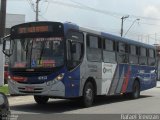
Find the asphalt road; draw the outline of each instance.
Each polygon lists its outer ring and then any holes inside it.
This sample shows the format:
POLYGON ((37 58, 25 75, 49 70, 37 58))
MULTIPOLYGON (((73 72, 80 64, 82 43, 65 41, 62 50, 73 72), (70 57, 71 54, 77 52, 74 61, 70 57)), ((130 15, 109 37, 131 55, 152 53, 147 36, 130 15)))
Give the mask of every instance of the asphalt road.
POLYGON ((152 113, 156 114, 160 114, 160 88, 157 87, 143 92, 141 92, 141 96, 139 99, 133 100, 125 98, 122 96, 116 96, 102 97, 98 97, 93 107, 87 108, 82 108, 80 102, 75 100, 70 100, 50 99, 47 105, 37 105, 34 100, 32 96, 17 96, 9 97, 9 101, 12 115, 13 114, 33 114, 31 115, 38 114, 44 114, 50 116, 51 116, 56 113, 61 114, 68 114, 72 115, 77 114, 123 114, 152 114, 152 113))

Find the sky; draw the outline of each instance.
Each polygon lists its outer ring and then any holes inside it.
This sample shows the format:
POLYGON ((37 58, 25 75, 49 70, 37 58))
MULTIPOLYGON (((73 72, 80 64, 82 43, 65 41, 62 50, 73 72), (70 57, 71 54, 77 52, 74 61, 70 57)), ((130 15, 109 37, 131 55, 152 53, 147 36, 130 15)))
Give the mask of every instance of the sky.
MULTIPOLYGON (((39 4, 39 10, 40 8, 39 17, 39 21, 45 21, 72 22, 80 26, 103 32, 114 34, 120 36, 121 22, 121 17, 128 15, 130 16, 124 20, 124 31, 123 33, 126 38, 132 39, 146 43, 153 44, 160 44, 160 0, 41 0, 39 4)), ((34 9, 36 0, 7 0, 7 13, 14 14, 25 14, 26 22, 35 21, 35 13, 29 1, 32 1, 34 4, 34 9)))

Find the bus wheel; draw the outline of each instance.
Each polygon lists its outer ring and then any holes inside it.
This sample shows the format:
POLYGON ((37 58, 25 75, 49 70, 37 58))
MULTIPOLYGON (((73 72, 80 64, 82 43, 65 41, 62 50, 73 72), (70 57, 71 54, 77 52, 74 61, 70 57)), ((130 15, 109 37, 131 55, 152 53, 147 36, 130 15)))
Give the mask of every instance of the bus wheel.
POLYGON ((134 82, 132 89, 131 98, 136 99, 140 97, 140 85, 138 81, 137 80, 135 81, 134 82))
POLYGON ((94 94, 95 96, 93 84, 91 82, 87 82, 85 85, 83 92, 83 99, 82 97, 84 107, 88 107, 92 106, 94 99, 94 94))
POLYGON ((50 97, 45 96, 41 96, 36 95, 34 96, 34 100, 35 100, 37 104, 46 104, 48 102, 49 98, 50 97))

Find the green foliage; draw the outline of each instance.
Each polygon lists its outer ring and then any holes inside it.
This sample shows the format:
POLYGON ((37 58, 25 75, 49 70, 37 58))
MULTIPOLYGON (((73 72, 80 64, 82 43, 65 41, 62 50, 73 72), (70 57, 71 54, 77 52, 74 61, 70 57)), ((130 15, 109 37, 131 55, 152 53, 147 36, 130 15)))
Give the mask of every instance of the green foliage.
POLYGON ((8 86, 6 85, 2 86, 0 86, 0 92, 4 93, 5 94, 9 94, 8 90, 8 86))

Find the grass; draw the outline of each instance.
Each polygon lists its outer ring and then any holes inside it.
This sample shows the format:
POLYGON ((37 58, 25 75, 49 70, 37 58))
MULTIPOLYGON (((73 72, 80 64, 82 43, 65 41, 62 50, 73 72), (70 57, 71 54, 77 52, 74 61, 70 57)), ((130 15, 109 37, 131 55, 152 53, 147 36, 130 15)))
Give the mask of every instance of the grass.
POLYGON ((0 92, 1 92, 5 94, 9 94, 8 87, 8 85, 3 85, 5 86, 0 86, 0 92))

